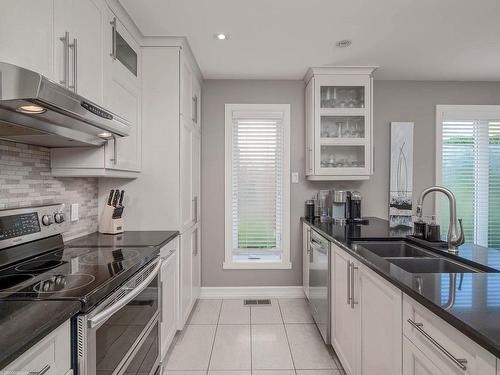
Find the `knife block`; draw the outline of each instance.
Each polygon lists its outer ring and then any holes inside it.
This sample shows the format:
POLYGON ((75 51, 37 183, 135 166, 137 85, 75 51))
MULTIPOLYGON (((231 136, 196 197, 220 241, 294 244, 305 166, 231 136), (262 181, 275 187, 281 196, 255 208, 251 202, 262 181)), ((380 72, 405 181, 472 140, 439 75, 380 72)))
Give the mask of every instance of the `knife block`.
POLYGON ((104 208, 99 225, 99 232, 105 234, 114 234, 123 233, 124 229, 124 222, 122 217, 116 218, 115 211, 120 209, 123 210, 123 207, 114 207, 107 204, 104 208))

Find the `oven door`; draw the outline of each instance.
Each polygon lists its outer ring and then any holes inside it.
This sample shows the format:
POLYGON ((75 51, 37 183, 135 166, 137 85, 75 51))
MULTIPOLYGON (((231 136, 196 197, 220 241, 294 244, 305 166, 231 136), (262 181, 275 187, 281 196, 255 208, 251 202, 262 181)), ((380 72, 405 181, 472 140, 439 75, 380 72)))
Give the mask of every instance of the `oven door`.
POLYGON ((79 375, 120 375, 124 373, 131 374, 152 375, 157 369, 159 362, 159 287, 158 274, 162 261, 158 259, 147 266, 128 281, 87 315, 82 315, 77 318, 77 341, 78 371, 79 375))

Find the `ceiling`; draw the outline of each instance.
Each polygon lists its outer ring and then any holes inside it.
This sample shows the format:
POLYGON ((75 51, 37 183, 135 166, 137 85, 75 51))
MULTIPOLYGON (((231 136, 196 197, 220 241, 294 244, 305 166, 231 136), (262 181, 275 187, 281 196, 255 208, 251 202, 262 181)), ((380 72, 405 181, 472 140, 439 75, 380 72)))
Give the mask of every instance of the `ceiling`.
POLYGON ((469 80, 500 81, 500 0, 262 0, 119 0, 145 36, 171 35, 187 37, 205 79, 224 78, 247 79, 302 79, 308 67, 330 65, 376 65, 380 67, 375 74, 375 79, 440 80, 469 80), (336 48, 335 42, 342 39, 353 39, 349 48, 336 48), (228 33, 229 37, 227 41, 219 41, 213 35, 218 32, 228 33))

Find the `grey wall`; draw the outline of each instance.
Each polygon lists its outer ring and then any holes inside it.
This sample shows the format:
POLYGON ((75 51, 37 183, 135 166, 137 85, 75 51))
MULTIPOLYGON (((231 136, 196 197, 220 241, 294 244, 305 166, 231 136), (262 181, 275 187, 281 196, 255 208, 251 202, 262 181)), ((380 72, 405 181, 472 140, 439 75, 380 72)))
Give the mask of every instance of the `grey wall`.
POLYGON ((391 121, 411 121, 415 123, 414 139, 414 191, 418 192, 433 183, 435 158, 435 105, 440 104, 500 104, 500 83, 464 82, 374 81, 374 121, 375 173, 368 181, 335 183, 309 182, 304 180, 304 83, 300 81, 217 80, 205 80, 202 98, 202 209, 203 215, 202 238, 202 286, 285 286, 302 285, 301 237, 299 219, 304 210, 304 200, 311 197, 319 188, 344 188, 361 190, 363 197, 363 215, 387 218, 388 212, 389 165, 389 125, 391 121), (291 103, 291 171, 299 171, 300 183, 291 185, 291 270, 223 270, 224 252, 224 107, 225 103, 291 103))

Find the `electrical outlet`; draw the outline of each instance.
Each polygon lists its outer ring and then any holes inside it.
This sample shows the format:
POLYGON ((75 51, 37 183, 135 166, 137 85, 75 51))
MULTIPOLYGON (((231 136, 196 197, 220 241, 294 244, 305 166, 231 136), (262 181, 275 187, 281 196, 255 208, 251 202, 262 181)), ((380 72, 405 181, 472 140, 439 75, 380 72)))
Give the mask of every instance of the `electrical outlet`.
POLYGON ((73 203, 72 205, 71 203, 70 218, 71 222, 74 222, 79 220, 79 204, 77 203, 73 203))
POLYGON ((299 173, 297 172, 292 172, 291 177, 292 177, 292 181, 290 182, 294 183, 298 183, 299 181, 299 173))

